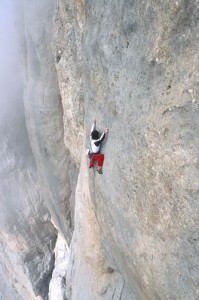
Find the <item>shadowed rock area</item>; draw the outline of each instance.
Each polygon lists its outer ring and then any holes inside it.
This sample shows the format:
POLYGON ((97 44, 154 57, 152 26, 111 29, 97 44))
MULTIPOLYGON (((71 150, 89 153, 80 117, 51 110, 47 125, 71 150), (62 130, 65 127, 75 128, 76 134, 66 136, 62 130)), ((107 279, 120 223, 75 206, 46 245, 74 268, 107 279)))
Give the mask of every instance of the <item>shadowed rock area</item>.
MULTIPOLYGON (((7 161, 7 167, 3 169, 3 178, 1 182, 2 205, 1 240, 1 253, 6 253, 11 267, 17 263, 19 268, 28 268, 24 276, 26 283, 26 294, 22 287, 22 277, 15 283, 16 299, 29 299, 74 300, 171 300, 175 299, 194 300, 199 299, 199 254, 198 250, 199 236, 198 202, 199 188, 198 154, 199 132, 198 117, 199 111, 198 96, 199 90, 198 55, 199 27, 198 23, 199 1, 145 1, 129 0, 123 1, 65 0, 25 1, 16 7, 20 13, 18 24, 21 34, 20 42, 24 79, 24 95, 25 117, 29 140, 25 148, 31 156, 31 173, 23 150, 19 160, 14 153, 17 142, 9 145, 8 138, 2 138, 1 157, 7 161), (110 130, 102 151, 105 155, 103 175, 88 169, 88 163, 85 151, 88 145, 93 117, 97 117, 97 128, 101 131, 108 126, 110 130), (13 216, 18 210, 7 204, 19 187, 26 200, 15 222, 13 216)), ((9 273, 8 291, 17 276, 9 273)))

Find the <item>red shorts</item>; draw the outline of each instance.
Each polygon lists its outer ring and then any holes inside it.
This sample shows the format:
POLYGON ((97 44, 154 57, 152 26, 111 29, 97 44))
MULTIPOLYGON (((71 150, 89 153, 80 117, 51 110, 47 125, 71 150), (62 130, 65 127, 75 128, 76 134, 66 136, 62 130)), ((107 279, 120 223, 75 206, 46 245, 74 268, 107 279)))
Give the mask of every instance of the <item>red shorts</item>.
POLYGON ((104 154, 98 153, 94 154, 92 154, 92 158, 90 159, 90 163, 89 168, 93 167, 96 162, 97 162, 98 166, 98 167, 102 167, 103 165, 104 158, 104 154))

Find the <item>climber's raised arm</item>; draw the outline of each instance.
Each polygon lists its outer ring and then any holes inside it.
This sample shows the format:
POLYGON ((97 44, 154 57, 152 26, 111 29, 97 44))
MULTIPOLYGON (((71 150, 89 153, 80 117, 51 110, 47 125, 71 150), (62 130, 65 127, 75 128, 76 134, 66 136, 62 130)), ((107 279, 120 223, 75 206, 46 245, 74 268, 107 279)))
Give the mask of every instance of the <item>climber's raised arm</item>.
POLYGON ((93 122, 91 129, 91 133, 90 131, 91 134, 96 128, 96 119, 94 119, 93 122))
POLYGON ((109 128, 106 128, 100 138, 93 143, 97 146, 98 146, 104 141, 106 134, 106 132, 107 134, 109 130, 107 129, 109 128))

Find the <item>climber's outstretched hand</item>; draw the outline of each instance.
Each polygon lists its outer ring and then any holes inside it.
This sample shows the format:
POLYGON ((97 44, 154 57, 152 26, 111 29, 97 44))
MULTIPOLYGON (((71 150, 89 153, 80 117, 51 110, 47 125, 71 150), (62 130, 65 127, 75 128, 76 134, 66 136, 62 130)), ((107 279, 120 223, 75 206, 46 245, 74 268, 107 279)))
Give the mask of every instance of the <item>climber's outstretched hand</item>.
POLYGON ((94 118, 93 121, 94 124, 96 124, 96 118, 94 118))
POLYGON ((106 127, 104 130, 104 133, 108 133, 109 131, 108 127, 107 129, 106 127))

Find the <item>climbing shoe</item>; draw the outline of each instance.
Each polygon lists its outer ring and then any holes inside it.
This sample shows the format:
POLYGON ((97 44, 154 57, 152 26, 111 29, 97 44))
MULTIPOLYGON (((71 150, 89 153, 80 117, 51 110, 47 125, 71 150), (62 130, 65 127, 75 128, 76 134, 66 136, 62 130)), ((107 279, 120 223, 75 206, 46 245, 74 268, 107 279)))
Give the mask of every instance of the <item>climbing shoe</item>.
POLYGON ((98 169, 97 171, 99 174, 103 174, 102 169, 98 169))

